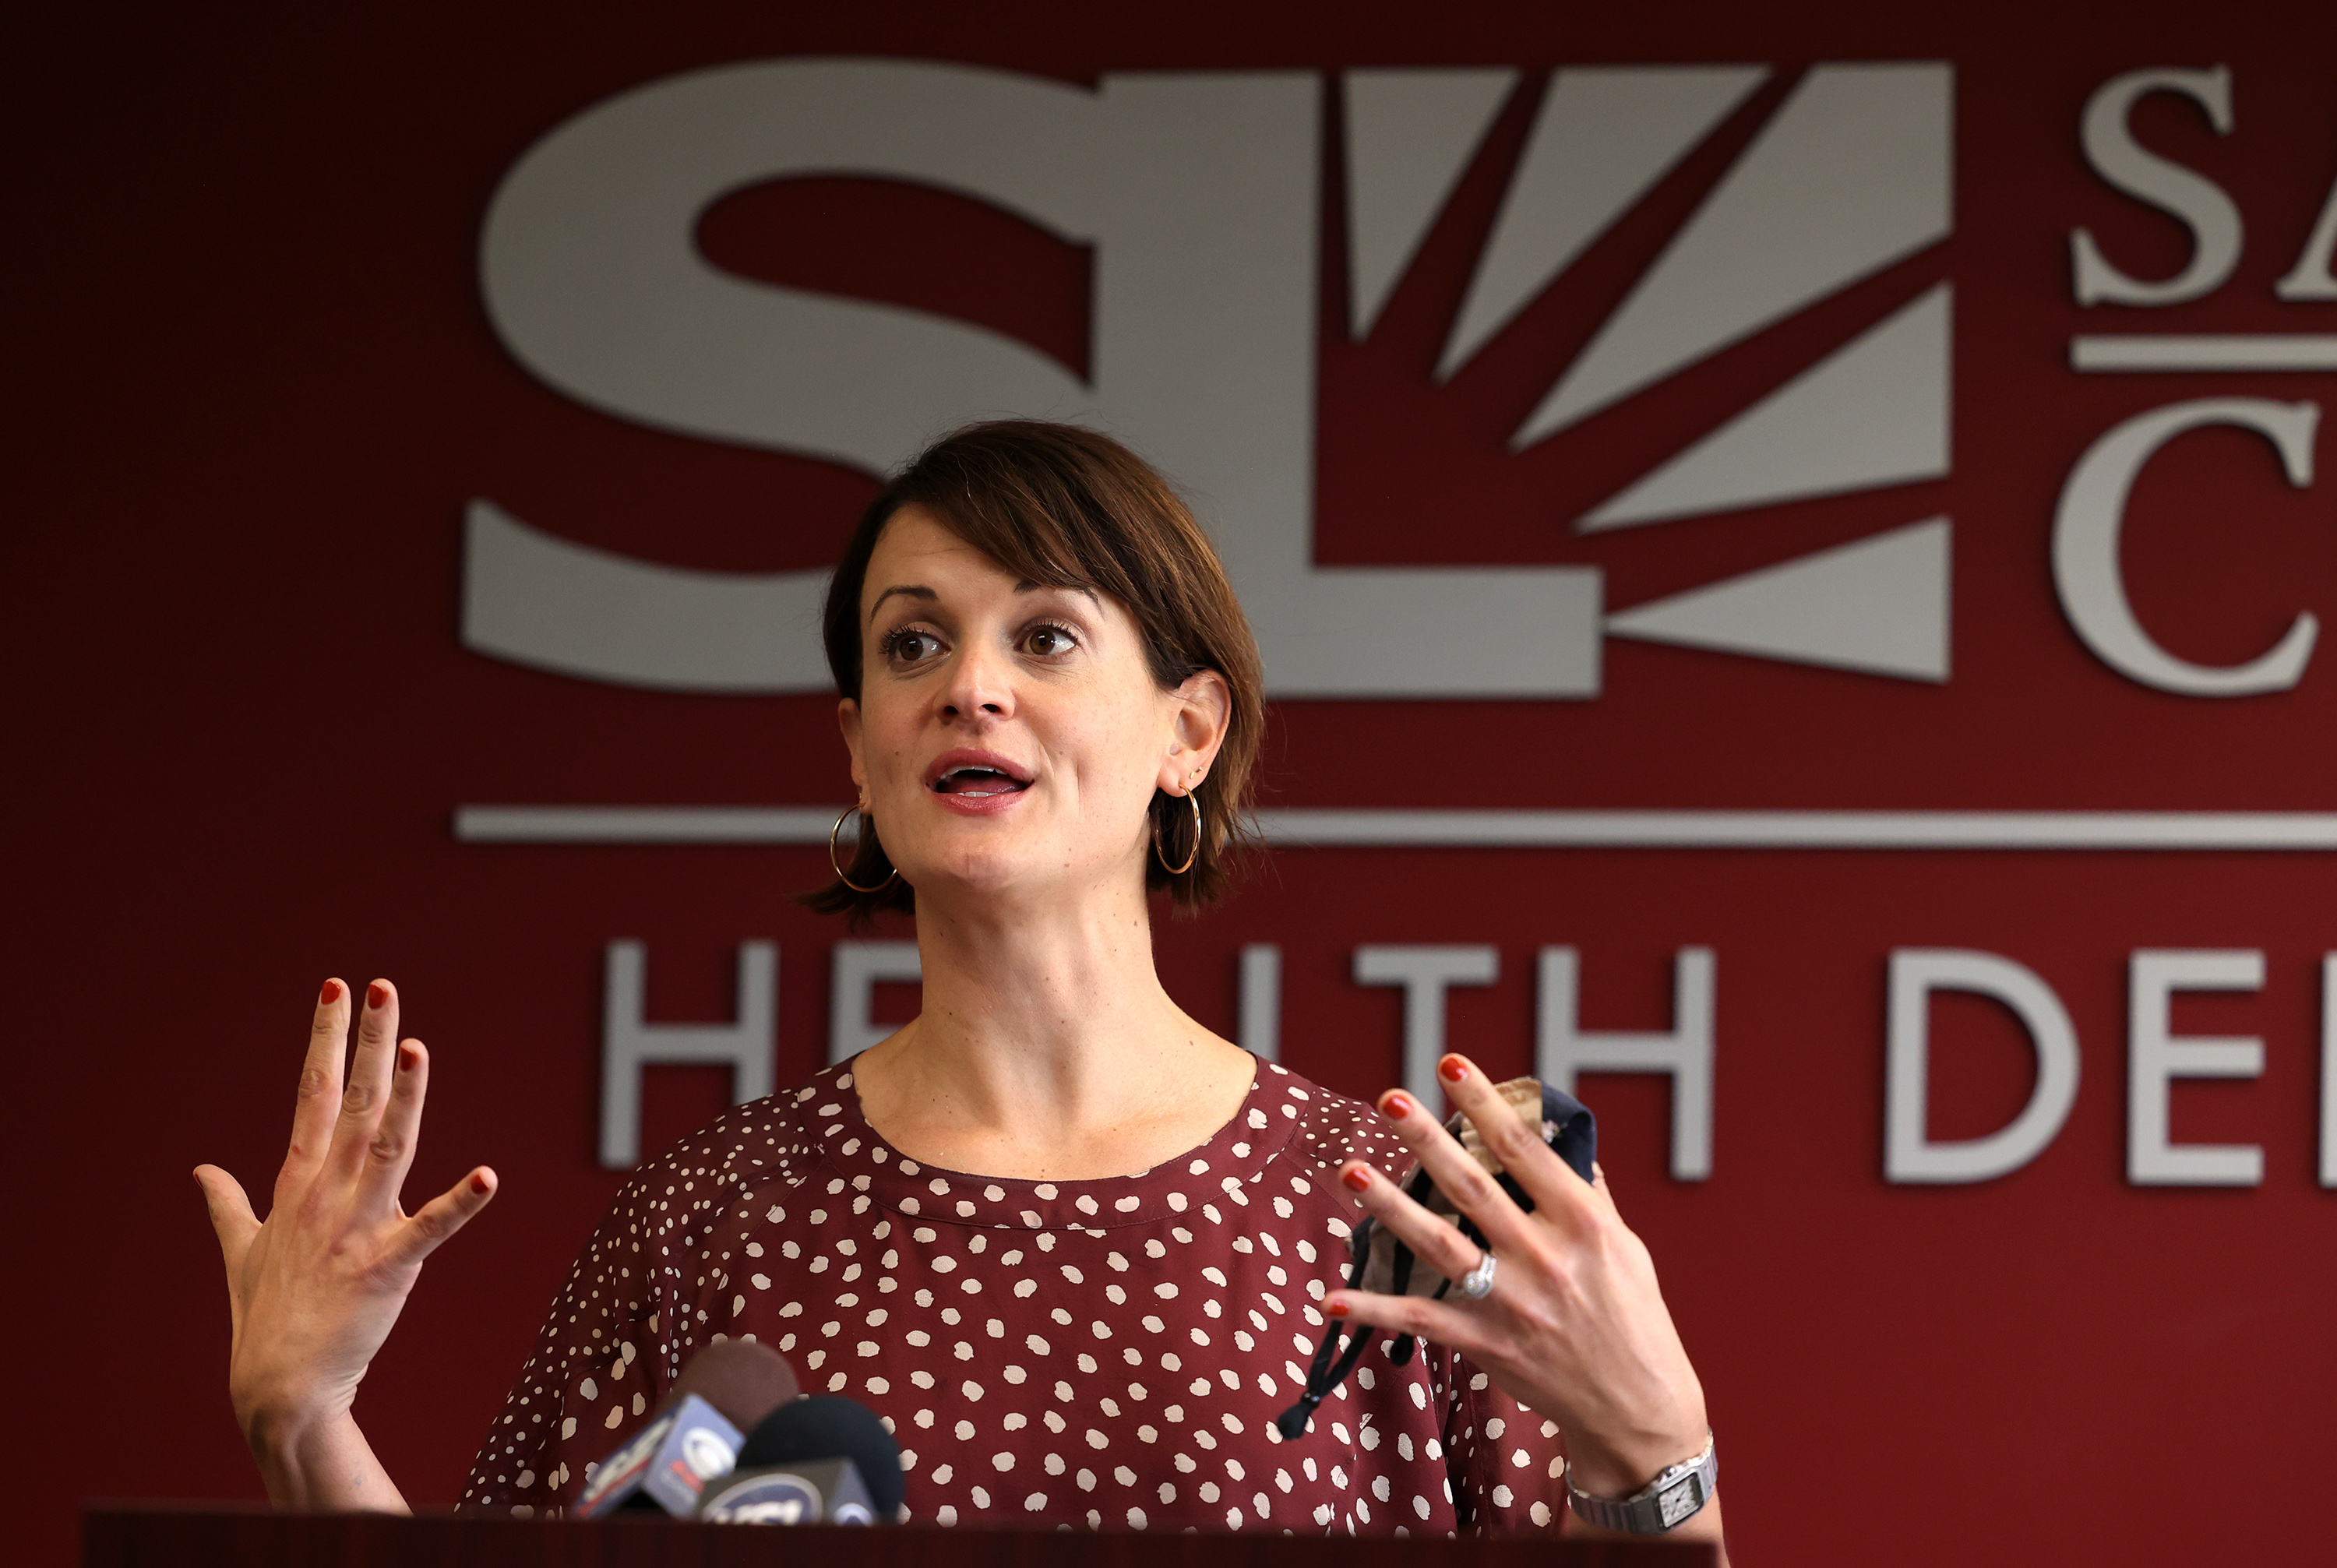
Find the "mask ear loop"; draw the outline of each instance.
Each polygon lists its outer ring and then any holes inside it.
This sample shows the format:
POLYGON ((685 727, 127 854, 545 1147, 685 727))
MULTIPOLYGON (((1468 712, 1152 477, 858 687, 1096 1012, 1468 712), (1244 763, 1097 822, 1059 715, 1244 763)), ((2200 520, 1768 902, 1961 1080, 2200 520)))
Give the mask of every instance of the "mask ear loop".
MULTIPOLYGON (((1355 1326, 1349 1330, 1347 1346, 1335 1364, 1333 1358, 1343 1329, 1335 1319, 1328 1325, 1311 1363, 1300 1398, 1276 1418, 1276 1427, 1285 1440, 1295 1440, 1304 1434, 1315 1407, 1353 1372, 1374 1330, 1371 1326, 1355 1326)), ((1345 1284, 1348 1289, 1359 1289, 1369 1261, 1371 1220, 1367 1219, 1356 1229, 1354 1258, 1345 1284)))
MULTIPOLYGON (((1334 1362, 1343 1328, 1335 1319, 1327 1328, 1310 1366, 1300 1398, 1276 1419, 1277 1429, 1286 1441, 1302 1436, 1315 1407, 1354 1371, 1375 1330, 1367 1325, 1347 1328, 1348 1343, 1334 1362)), ((1376 1221, 1366 1217, 1357 1227, 1352 1237, 1354 1258, 1346 1281, 1346 1289, 1360 1289, 1369 1263, 1376 1221)), ((1414 1262, 1414 1253, 1399 1240, 1395 1243, 1392 1259, 1392 1294, 1404 1294, 1414 1262)), ((1402 1366, 1410 1359, 1414 1345, 1413 1335, 1398 1336, 1389 1350, 1391 1361, 1402 1366)), ((1404 1190, 1416 1202, 1424 1197, 1432 1186, 1425 1170, 1415 1171, 1404 1190)))

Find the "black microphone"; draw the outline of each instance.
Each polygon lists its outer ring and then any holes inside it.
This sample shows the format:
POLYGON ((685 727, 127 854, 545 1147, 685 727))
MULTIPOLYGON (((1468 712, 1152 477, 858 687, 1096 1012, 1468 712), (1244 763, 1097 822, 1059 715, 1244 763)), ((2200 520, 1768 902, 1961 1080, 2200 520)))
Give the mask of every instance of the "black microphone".
POLYGON ((743 1443, 741 1429, 756 1430, 774 1408, 795 1397, 798 1387, 792 1367, 775 1351, 755 1341, 739 1340, 713 1345, 692 1358, 677 1378, 655 1419, 596 1466, 572 1513, 575 1517, 590 1518, 621 1510, 660 1509, 676 1518, 694 1515, 706 1483, 734 1469, 743 1443))
POLYGON ((890 1522, 896 1517, 904 1488, 897 1445, 872 1410, 847 1397, 813 1395, 779 1406, 758 1424, 739 1452, 738 1470, 706 1488, 697 1514, 702 1520, 732 1523, 865 1524, 890 1522))

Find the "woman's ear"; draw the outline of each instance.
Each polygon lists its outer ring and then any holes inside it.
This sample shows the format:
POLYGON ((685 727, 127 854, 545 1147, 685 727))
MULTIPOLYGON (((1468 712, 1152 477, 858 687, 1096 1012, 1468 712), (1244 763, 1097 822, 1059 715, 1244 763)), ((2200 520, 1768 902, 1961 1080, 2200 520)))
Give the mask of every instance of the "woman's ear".
POLYGON ((1175 795, 1188 794, 1206 776, 1225 740, 1232 710, 1230 688, 1224 676, 1214 670, 1204 670, 1190 677, 1169 696, 1173 710, 1170 740, 1159 774, 1158 788, 1175 795))
POLYGON ((850 756, 850 771, 856 788, 865 799, 866 790, 866 778, 862 751, 862 717, 856 700, 844 698, 839 701, 837 713, 840 729, 850 756))

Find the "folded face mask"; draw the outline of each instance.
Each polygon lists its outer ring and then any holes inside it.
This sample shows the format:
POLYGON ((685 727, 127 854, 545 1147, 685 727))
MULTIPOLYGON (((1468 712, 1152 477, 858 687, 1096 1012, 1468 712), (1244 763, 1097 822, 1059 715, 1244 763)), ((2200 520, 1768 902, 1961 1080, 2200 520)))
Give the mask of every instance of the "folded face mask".
MULTIPOLYGON (((1584 1182, 1592 1181, 1596 1150, 1596 1122, 1591 1112, 1571 1096, 1525 1076, 1495 1086, 1514 1114, 1538 1129, 1543 1140, 1584 1182)), ((1347 1287, 1385 1294, 1442 1298, 1452 1284, 1426 1266, 1394 1234, 1367 1217, 1350 1233, 1347 1287)), ((1286 1441, 1302 1436, 1315 1407, 1352 1373, 1375 1329, 1332 1321, 1315 1356, 1301 1398, 1276 1420, 1286 1441), (1338 1347, 1343 1332, 1349 1336, 1344 1352, 1338 1347)), ((1445 1127, 1520 1208, 1530 1212, 1535 1203, 1513 1177, 1501 1169, 1468 1118, 1456 1113, 1445 1127)), ((1416 1169, 1401 1184, 1408 1196, 1484 1249, 1483 1234, 1432 1181, 1425 1169, 1416 1169)), ((1390 1359, 1400 1366, 1409 1361, 1415 1342, 1409 1334, 1397 1337, 1389 1350, 1390 1359)))

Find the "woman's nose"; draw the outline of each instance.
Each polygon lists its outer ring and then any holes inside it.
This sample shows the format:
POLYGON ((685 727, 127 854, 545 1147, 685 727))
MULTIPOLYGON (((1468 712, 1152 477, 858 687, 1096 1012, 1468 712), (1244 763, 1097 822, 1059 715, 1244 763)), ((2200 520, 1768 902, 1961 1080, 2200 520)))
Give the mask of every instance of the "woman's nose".
POLYGON ((951 717, 1011 717, 1014 705, 1012 662, 1003 652, 982 641, 960 652, 944 695, 944 713, 951 717))

